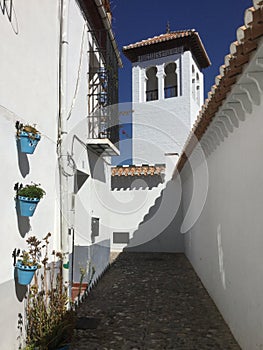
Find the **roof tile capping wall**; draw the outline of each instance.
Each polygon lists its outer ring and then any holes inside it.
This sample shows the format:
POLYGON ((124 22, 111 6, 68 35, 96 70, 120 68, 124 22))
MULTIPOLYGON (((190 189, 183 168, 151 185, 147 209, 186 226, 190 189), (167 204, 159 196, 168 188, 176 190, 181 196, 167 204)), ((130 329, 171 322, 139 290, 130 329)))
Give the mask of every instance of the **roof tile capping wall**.
POLYGON ((150 175, 150 176, 163 174, 165 171, 165 165, 143 165, 141 166, 121 166, 113 167, 112 170, 112 176, 146 176, 150 175))
POLYGON ((192 130, 186 142, 182 153, 177 164, 177 169, 179 173, 182 170, 188 158, 197 144, 197 142, 201 139, 222 103, 226 98, 227 94, 235 83, 238 76, 242 73, 244 65, 249 62, 250 54, 257 49, 259 40, 263 35, 263 0, 253 0, 253 7, 248 8, 245 12, 244 19, 244 25, 237 29, 237 40, 230 45, 230 53, 225 56, 225 63, 219 68, 220 74, 215 79, 215 85, 213 85, 192 129, 192 130))

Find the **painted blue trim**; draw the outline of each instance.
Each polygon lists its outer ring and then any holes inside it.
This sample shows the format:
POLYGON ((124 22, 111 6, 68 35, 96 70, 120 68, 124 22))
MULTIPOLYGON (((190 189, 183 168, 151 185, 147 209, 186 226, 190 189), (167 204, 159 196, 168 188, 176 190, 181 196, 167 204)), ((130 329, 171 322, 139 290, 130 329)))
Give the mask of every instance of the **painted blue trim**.
POLYGON ((27 198, 29 197, 18 196, 17 198, 17 202, 20 215, 21 216, 31 217, 34 213, 37 205, 40 200, 41 199, 35 198, 27 198))
POLYGON ((98 96, 98 100, 99 104, 102 104, 103 105, 107 103, 107 92, 103 91, 99 93, 98 96))
POLYGON ((33 154, 38 143, 41 138, 40 134, 36 134, 28 133, 23 131, 19 133, 18 140, 20 152, 28 154, 33 154))
POLYGON ((21 285, 28 285, 30 284, 32 280, 36 270, 37 270, 37 266, 24 266, 20 260, 16 263, 15 269, 16 267, 17 273, 18 283, 21 285))

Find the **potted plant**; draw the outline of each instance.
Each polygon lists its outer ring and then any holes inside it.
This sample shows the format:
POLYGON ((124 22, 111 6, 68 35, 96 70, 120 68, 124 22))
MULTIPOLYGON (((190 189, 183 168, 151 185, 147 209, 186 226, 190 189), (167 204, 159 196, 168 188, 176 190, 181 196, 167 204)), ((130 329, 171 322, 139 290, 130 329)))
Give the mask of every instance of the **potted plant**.
POLYGON ((40 245, 41 241, 40 241, 34 236, 29 238, 28 238, 27 242, 29 246, 29 250, 27 251, 23 250, 19 260, 17 261, 15 265, 17 278, 20 285, 28 285, 30 284, 37 269, 40 268, 39 260, 40 256, 40 245))
POLYGON ((39 131, 36 129, 35 124, 32 126, 28 124, 24 125, 18 121, 16 123, 17 134, 17 138, 20 151, 21 152, 28 154, 33 154, 37 145, 41 138, 39 131))
POLYGON ((105 89, 107 88, 107 79, 108 79, 107 75, 107 71, 105 67, 99 67, 97 71, 98 77, 101 84, 104 90, 105 89))
POLYGON ((73 334, 75 318, 75 312, 68 307, 69 302, 67 286, 63 282, 63 259, 64 257, 62 253, 53 251, 49 254, 49 240, 52 234, 48 233, 40 243, 42 255, 41 261, 42 265, 41 273, 36 274, 36 283, 30 285, 26 302, 25 317, 25 350, 38 349, 52 350, 57 349, 62 350, 66 350, 72 338, 73 334))
POLYGON ((107 92, 105 91, 101 91, 100 93, 99 91, 98 97, 99 98, 97 98, 100 105, 105 106, 107 103, 107 92))
POLYGON ((46 193, 40 186, 39 184, 32 183, 31 185, 27 184, 29 185, 23 186, 21 183, 20 186, 16 183, 15 189, 17 193, 16 197, 19 211, 21 216, 25 216, 28 217, 33 216, 34 213, 37 205, 40 200, 46 193))

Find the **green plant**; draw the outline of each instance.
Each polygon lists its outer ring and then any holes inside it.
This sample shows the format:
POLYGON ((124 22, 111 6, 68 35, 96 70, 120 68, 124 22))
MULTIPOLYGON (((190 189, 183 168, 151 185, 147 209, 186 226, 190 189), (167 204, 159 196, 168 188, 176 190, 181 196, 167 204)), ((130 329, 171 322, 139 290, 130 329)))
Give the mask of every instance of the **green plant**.
POLYGON ((83 283, 84 278, 87 277, 88 279, 88 284, 86 285, 90 286, 96 271, 94 266, 91 266, 91 262, 89 260, 87 263, 86 270, 84 267, 80 267, 80 280, 78 294, 78 302, 80 302, 82 289, 83 283))
POLYGON ((26 241, 28 245, 28 251, 24 250, 22 252, 20 261, 22 265, 27 266, 35 266, 37 265, 39 269, 42 266, 39 264, 41 253, 41 246, 40 248, 41 241, 40 241, 34 236, 30 237, 26 240, 26 241))
POLYGON ((22 259, 20 261, 22 265, 27 266, 33 266, 38 265, 35 261, 31 259, 30 255, 27 251, 23 251, 21 257, 22 259))
POLYGON ((40 187, 40 184, 36 184, 34 183, 31 185, 26 185, 25 187, 21 186, 20 187, 17 191, 17 195, 30 198, 36 198, 40 199, 47 193, 40 187))
POLYGON ((83 281, 86 274, 86 270, 82 267, 80 267, 80 281, 78 295, 78 300, 80 300, 81 293, 82 289, 83 281))
POLYGON ((30 286, 28 293, 25 314, 26 342, 26 346, 25 350, 35 349, 44 350, 50 350, 55 349, 69 342, 73 334, 74 324, 74 312, 68 309, 69 302, 68 297, 67 288, 63 283, 62 271, 63 269, 63 255, 59 252, 52 251, 52 261, 49 261, 49 239, 51 235, 49 232, 43 240, 42 251, 44 256, 42 260, 43 270, 37 274, 35 284, 30 286))
POLYGON ((36 128, 36 124, 32 124, 34 125, 32 126, 28 124, 24 125, 24 124, 18 121, 16 122, 17 136, 19 137, 22 131, 28 133, 30 138, 34 139, 35 137, 35 135, 40 134, 38 130, 36 128))

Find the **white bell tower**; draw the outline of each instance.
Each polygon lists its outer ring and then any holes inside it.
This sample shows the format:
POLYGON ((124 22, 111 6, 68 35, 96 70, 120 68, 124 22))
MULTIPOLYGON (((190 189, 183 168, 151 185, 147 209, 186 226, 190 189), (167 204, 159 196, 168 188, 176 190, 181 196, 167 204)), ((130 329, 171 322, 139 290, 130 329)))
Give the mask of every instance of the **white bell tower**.
POLYGON ((123 52, 132 63, 133 130, 133 164, 158 164, 165 163, 165 154, 180 153, 192 126, 203 103, 204 86, 202 70, 210 65, 210 61, 199 36, 195 30, 187 30, 171 32, 168 28, 167 33, 123 47, 123 52))

